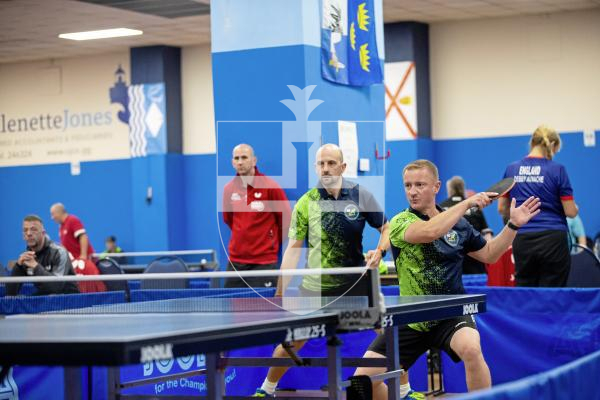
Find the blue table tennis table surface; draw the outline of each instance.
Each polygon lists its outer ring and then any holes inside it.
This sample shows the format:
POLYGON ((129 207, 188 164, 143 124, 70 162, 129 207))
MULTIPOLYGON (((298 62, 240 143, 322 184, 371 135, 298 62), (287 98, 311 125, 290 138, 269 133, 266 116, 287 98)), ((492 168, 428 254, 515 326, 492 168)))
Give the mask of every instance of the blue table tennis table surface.
MULTIPOLYGON (((0 363, 6 365, 121 365, 141 363, 163 358, 169 358, 201 353, 213 353, 227 350, 282 342, 294 332, 302 332, 310 337, 333 336, 340 324, 340 310, 322 309, 303 315, 281 309, 270 311, 196 312, 146 312, 142 309, 135 313, 118 313, 105 308, 101 313, 81 314, 41 314, 8 316, 0 319, 0 363)), ((461 295, 385 297, 387 324, 402 324, 474 314, 485 311, 485 295, 461 295)))

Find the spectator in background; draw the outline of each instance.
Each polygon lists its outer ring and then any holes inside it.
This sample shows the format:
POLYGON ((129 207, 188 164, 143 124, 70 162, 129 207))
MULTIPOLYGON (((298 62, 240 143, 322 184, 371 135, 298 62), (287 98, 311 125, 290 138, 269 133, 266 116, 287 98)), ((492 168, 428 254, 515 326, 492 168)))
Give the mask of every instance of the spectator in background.
POLYGON ((108 236, 105 240, 105 249, 103 253, 101 254, 114 253, 122 253, 123 251, 117 244, 116 242, 117 240, 115 236, 111 235, 112 236, 108 236))
POLYGON ((516 286, 562 287, 566 285, 571 261, 568 240, 568 229, 566 217, 575 217, 578 213, 568 175, 564 166, 551 160, 561 147, 560 136, 555 130, 545 126, 538 126, 530 140, 530 152, 526 157, 509 165, 506 169, 504 177, 514 177, 515 185, 512 190, 498 201, 498 210, 505 219, 508 215, 510 207, 511 197, 516 199, 518 206, 531 196, 538 196, 541 200, 541 212, 526 225, 520 228, 513 245, 515 264, 515 276, 516 286))
MULTIPOLYGON (((74 271, 66 250, 62 247, 55 243, 47 236, 41 219, 35 215, 27 215, 23 221, 23 238, 27 245, 26 251, 21 254, 12 270, 11 276, 55 276, 74 275, 74 271)), ((35 284, 38 290, 37 294, 42 295, 64 293, 79 293, 75 282, 45 282, 35 284)), ((21 283, 6 284, 6 291, 7 295, 17 295, 20 289, 21 283)))
MULTIPOLYGON (((236 175, 224 188, 222 209, 224 221, 230 228, 232 232, 228 248, 229 256, 228 270, 240 271, 278 269, 279 252, 283 241, 282 233, 287 232, 291 211, 288 200, 285 193, 277 183, 260 172, 256 166, 257 160, 252 147, 246 144, 239 144, 233 150, 232 164, 236 171, 236 175)), ((239 279, 228 279, 225 283, 225 287, 275 287, 277 283, 277 276, 239 279)))
MULTIPOLYGON (((465 183, 462 177, 458 176, 454 176, 446 182, 446 186, 448 198, 439 205, 445 210, 461 202, 467 198, 465 191, 465 183)), ((492 239, 492 231, 489 227, 483 213, 480 209, 473 210, 469 209, 464 216, 473 227, 477 231, 488 241, 492 239)), ((482 274, 486 273, 485 265, 481 262, 467 255, 463 262, 463 274, 482 274)))
POLYGON ((584 247, 588 248, 587 239, 584 227, 581 219, 579 215, 572 218, 567 217, 567 221, 569 234, 569 246, 571 250, 571 253, 577 253, 581 249, 579 249, 573 245, 577 244, 584 247))
POLYGON ((59 232, 59 236, 62 244, 72 256, 75 259, 90 259, 94 251, 82 222, 74 215, 68 214, 63 203, 55 203, 50 209, 51 217, 56 223, 60 225, 59 232))
MULTIPOLYGON (((105 250, 101 253, 99 258, 101 259, 109 257, 115 254, 124 253, 121 247, 117 245, 117 241, 116 236, 112 235, 105 238, 105 250)), ((114 257, 121 266, 128 263, 126 257, 114 257)))

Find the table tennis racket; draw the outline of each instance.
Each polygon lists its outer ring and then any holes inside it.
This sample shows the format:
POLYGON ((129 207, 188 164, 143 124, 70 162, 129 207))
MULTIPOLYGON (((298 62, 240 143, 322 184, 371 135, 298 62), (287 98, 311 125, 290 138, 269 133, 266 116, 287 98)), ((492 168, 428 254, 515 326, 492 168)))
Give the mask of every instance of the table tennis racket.
MULTIPOLYGON (((483 192, 493 192, 498 194, 494 196, 489 196, 493 201, 500 197, 509 192, 513 187, 515 183, 513 177, 507 177, 496 183, 488 188, 483 192)), ((478 207, 471 207, 469 211, 472 213, 478 210, 478 207)))

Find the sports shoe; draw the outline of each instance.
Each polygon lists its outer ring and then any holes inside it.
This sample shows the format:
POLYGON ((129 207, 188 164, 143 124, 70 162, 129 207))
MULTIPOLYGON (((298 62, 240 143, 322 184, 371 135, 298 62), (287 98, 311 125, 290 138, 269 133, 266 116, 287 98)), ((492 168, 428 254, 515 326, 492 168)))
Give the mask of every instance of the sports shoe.
POLYGON ((252 397, 261 398, 274 398, 274 396, 270 394, 269 394, 261 388, 257 388, 256 392, 255 393, 252 397))
POLYGON ((410 400, 423 400, 425 399, 425 395, 423 393, 414 391, 415 390, 410 390, 407 394, 407 395, 401 398, 401 400, 405 400, 403 399, 410 400))

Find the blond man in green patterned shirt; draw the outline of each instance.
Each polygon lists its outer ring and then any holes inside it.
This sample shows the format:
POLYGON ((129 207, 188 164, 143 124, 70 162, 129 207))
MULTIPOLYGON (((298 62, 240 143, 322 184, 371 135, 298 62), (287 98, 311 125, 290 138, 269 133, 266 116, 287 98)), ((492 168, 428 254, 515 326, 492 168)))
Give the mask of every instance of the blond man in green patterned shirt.
MULTIPOLYGON (((395 216, 391 221, 390 228, 391 247, 399 277, 401 295, 436 295, 465 293, 462 283, 462 263, 466 254, 484 263, 493 263, 508 249, 516 235, 517 229, 539 213, 540 201, 532 196, 517 208, 513 198, 510 213, 510 219, 506 227, 494 239, 487 241, 467 221, 463 216, 472 207, 485 208, 498 193, 479 193, 444 211, 434 202, 441 185, 436 165, 427 160, 415 160, 403 169, 403 181, 409 208, 395 216)), ((439 321, 432 321, 404 326, 399 329, 400 363, 406 371, 420 356, 432 347, 442 348, 455 362, 464 360, 468 390, 475 390, 491 387, 491 374, 482 354, 479 335, 473 317, 469 316, 439 321)), ((364 357, 385 357, 385 336, 381 333, 370 346, 364 357)), ((375 382, 373 386, 374 399, 387 399, 387 388, 383 382, 375 382)), ((385 372, 380 368, 359 368, 355 375, 371 375, 385 372)))

